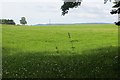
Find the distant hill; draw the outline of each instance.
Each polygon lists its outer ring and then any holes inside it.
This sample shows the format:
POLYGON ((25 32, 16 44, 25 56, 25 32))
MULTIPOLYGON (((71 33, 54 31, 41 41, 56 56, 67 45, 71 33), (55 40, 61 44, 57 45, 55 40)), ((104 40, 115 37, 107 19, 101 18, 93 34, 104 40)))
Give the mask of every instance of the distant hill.
POLYGON ((54 25, 74 25, 87 24, 115 24, 113 23, 70 23, 72 24, 68 23, 69 24, 63 23, 65 24, 61 23, 56 23, 52 24, 36 24, 32 26, 41 26, 54 25))

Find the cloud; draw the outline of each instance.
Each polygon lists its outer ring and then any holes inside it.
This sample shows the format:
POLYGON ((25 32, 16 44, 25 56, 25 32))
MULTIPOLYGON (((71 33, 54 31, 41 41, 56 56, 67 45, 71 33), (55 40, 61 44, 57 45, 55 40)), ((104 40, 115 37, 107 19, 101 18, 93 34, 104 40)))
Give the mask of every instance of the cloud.
POLYGON ((96 18, 100 16, 97 14, 84 13, 83 13, 81 13, 77 15, 78 17, 83 18, 96 18))

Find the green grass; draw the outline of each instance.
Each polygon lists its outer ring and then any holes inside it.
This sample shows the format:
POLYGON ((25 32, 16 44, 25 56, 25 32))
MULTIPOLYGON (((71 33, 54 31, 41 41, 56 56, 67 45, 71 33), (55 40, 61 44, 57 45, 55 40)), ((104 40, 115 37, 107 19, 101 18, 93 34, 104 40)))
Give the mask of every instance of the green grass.
POLYGON ((31 78, 82 78, 108 78, 113 77, 111 78, 117 77, 117 56, 118 52, 117 48, 118 44, 118 28, 114 25, 105 25, 101 24, 95 25, 96 24, 91 25, 87 25, 83 24, 85 25, 73 25, 53 26, 38 26, 40 27, 33 26, 35 27, 27 26, 17 26, 3 25, 2 30, 2 40, 3 47, 2 45, 3 57, 3 77, 6 78, 26 78, 24 77, 31 78), (71 44, 70 40, 68 36, 68 32, 71 34, 72 40, 75 40, 74 44, 73 44, 75 48, 74 51, 71 48, 71 44), (56 47, 58 47, 57 51, 56 47))

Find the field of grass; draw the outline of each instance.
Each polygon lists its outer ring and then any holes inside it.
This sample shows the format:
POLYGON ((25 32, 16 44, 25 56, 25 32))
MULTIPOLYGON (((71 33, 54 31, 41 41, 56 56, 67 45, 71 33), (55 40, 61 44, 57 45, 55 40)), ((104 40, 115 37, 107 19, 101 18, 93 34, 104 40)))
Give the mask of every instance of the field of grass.
POLYGON ((86 24, 82 25, 69 25, 49 26, 19 26, 3 25, 2 28, 2 38, 3 66, 3 77, 6 78, 113 78, 117 77, 118 71, 117 72, 118 67, 117 66, 118 52, 117 48, 118 44, 118 27, 114 25, 110 24, 91 24, 89 25, 86 24))

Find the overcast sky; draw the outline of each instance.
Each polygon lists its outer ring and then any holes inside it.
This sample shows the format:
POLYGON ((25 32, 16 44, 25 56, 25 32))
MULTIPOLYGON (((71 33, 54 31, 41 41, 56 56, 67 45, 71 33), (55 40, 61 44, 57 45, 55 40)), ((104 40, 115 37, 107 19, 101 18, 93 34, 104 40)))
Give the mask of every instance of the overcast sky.
POLYGON ((51 21, 51 23, 88 23, 101 22, 112 23, 116 21, 117 21, 117 15, 115 16, 110 14, 110 11, 112 8, 113 3, 108 2, 107 4, 104 4, 104 0, 84 0, 79 8, 70 9, 68 14, 64 16, 61 15, 61 11, 60 8, 63 3, 63 0, 0 0, 1 3, 0 4, 3 4, 0 6, 2 9, 2 11, 0 9, 0 15, 3 17, 1 18, 14 19, 17 24, 19 24, 19 21, 21 17, 25 16, 29 25, 36 24, 50 23, 48 22, 51 21), (2 16, 1 14, 2 13, 2 16))

